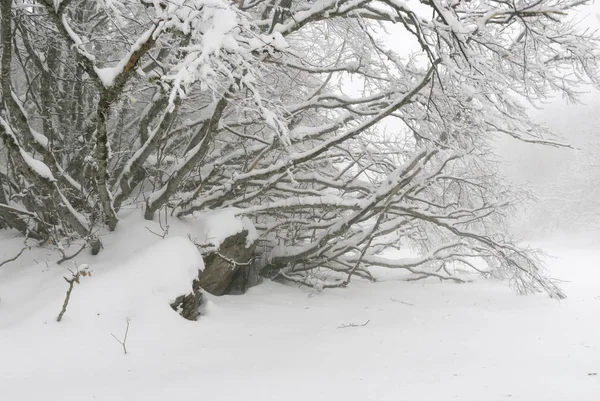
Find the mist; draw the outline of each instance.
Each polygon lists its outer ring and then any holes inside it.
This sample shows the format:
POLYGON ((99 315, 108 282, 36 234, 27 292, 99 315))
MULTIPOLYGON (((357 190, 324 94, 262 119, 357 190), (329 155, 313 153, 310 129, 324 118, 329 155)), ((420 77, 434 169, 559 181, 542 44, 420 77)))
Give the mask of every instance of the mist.
POLYGON ((600 164, 597 159, 600 149, 600 139, 597 132, 600 127, 600 92, 591 88, 576 104, 562 99, 557 99, 538 108, 531 108, 531 116, 533 120, 546 126, 554 135, 552 139, 569 146, 561 147, 542 146, 520 142, 511 138, 498 138, 497 145, 498 153, 502 161, 500 169, 508 180, 531 192, 532 197, 530 202, 524 204, 515 216, 513 223, 515 232, 519 235, 531 238, 537 238, 570 234, 582 234, 600 238, 600 199, 596 193, 596 186, 600 177, 600 164))

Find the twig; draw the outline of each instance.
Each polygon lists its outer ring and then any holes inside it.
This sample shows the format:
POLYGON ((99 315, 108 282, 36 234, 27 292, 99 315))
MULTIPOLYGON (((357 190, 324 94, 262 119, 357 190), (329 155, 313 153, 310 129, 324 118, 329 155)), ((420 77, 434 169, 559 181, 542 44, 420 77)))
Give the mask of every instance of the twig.
POLYGON ((338 327, 338 328, 342 328, 357 327, 363 327, 367 325, 370 321, 370 319, 365 322, 366 323, 360 324, 356 324, 352 323, 345 325, 347 324, 343 324, 339 326, 338 327))
POLYGON ((163 232, 163 234, 162 235, 155 232, 149 228, 145 227, 148 231, 157 236, 162 238, 163 239, 169 234, 169 230, 170 226, 168 223, 168 218, 167 209, 166 205, 164 209, 165 211, 165 225, 163 226, 162 218, 160 213, 158 214, 159 220, 159 226, 163 232))
POLYGON ((202 254, 208 254, 218 250, 218 246, 214 244, 210 243, 208 243, 202 244, 197 242, 197 238, 192 238, 191 234, 188 233, 188 238, 198 249, 201 253, 202 254))
POLYGON ((84 243, 83 245, 77 252, 70 256, 68 256, 61 250, 59 250, 60 252, 63 257, 59 260, 56 262, 58 266, 59 265, 64 262, 71 259, 75 258, 78 255, 86 248, 87 244, 88 243, 84 243))
POLYGON ((221 252, 216 251, 215 254, 228 263, 232 266, 234 267, 243 266, 248 266, 252 264, 253 262, 252 258, 250 261, 244 263, 238 262, 232 259, 228 258, 220 253, 221 252))
POLYGON ((405 278, 404 281, 410 282, 411 281, 417 281, 428 278, 429 276, 425 274, 421 274, 421 275, 410 277, 405 278))
POLYGON ((400 300, 398 300, 392 297, 390 297, 391 301, 394 302, 399 303, 410 306, 415 306, 414 304, 400 300))
POLYGON ((448 276, 441 275, 433 272, 418 272, 410 270, 414 273, 419 275, 412 277, 408 277, 402 280, 409 282, 413 281, 417 281, 433 277, 440 279, 440 281, 446 280, 450 280, 456 283, 463 284, 467 282, 462 279, 456 277, 448 276))
POLYGON ((126 329, 123 341, 119 340, 115 335, 111 333, 111 336, 118 342, 122 345, 124 352, 125 355, 127 355, 126 343, 130 324, 130 319, 127 319, 127 322, 126 329))
POLYGON ((28 247, 26 244, 20 251, 17 255, 12 258, 6 260, 0 263, 0 267, 15 260, 19 258, 28 247))
POLYGON ((164 230, 162 235, 155 232, 149 228, 147 227, 145 227, 149 232, 163 239, 164 239, 167 234, 164 230))
POLYGON ((63 305, 61 311, 58 316, 57 318, 57 322, 61 321, 63 316, 66 311, 70 297, 74 284, 76 281, 78 277, 79 273, 77 273, 77 276, 75 276, 70 279, 64 278, 67 282, 69 285, 63 305))
POLYGON ((61 321, 63 316, 66 311, 70 298, 71 293, 73 289, 75 283, 80 283, 80 276, 87 276, 91 275, 91 272, 87 271, 87 266, 80 271, 77 267, 76 273, 71 270, 72 276, 70 279, 63 277, 68 284, 69 282, 69 287, 66 294, 65 300, 62 307, 61 311, 57 318, 57 322, 61 321))

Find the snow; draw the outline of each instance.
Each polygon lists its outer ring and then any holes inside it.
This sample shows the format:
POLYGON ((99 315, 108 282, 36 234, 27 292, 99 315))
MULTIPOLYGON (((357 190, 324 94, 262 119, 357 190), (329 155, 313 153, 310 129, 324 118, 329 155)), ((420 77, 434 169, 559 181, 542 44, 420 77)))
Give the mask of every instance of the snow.
POLYGON ((263 34, 251 39, 249 49, 253 51, 263 48, 267 46, 272 46, 276 50, 281 51, 285 51, 290 47, 283 35, 279 32, 275 32, 269 35, 263 34))
POLYGON ((66 13, 62 15, 61 21, 63 26, 76 47, 78 52, 84 57, 93 62, 96 60, 94 56, 85 50, 83 41, 75 31, 71 27, 69 23, 67 17, 66 13))
POLYGON ((471 30, 465 27, 455 16, 452 12, 445 7, 437 0, 432 0, 433 3, 437 12, 441 14, 444 20, 444 23, 447 25, 456 33, 468 34, 471 33, 471 30))
POLYGON ((48 166, 43 162, 35 159, 24 150, 21 148, 19 148, 22 157, 27 165, 35 172, 40 176, 46 179, 54 182, 56 180, 48 166))
POLYGON ((329 195, 317 196, 306 196, 293 198, 293 197, 260 205, 252 206, 240 210, 241 213, 248 214, 255 214, 259 212, 267 210, 286 209, 290 209, 295 207, 304 208, 309 208, 312 206, 320 206, 329 204, 329 205, 342 208, 357 209, 360 207, 360 201, 353 199, 345 199, 333 194, 327 194, 329 195))
POLYGON ((118 66, 122 63, 118 63, 120 64, 114 67, 110 67, 102 68, 94 67, 95 72, 105 88, 109 88, 113 86, 115 78, 124 70, 118 66))
MULTIPOLYGON (((404 282, 399 271, 375 270, 379 283, 356 280, 347 288, 319 291, 266 282, 242 296, 206 297, 208 301, 198 322, 189 322, 179 317, 168 305, 173 298, 190 290, 190 280, 203 263, 196 249, 185 236, 203 231, 202 224, 220 222, 215 231, 240 230, 231 212, 201 215, 201 220, 169 221, 170 233, 164 240, 145 229, 158 230, 158 223, 134 219, 135 211, 124 217, 116 232, 104 238, 105 250, 97 257, 83 255, 78 266, 88 265, 93 274, 76 285, 62 323, 55 322, 66 293, 69 262, 56 267, 56 257, 49 248, 37 249, 0 268, 0 383, 2 399, 14 401, 41 400, 164 400, 199 397, 209 400, 303 400, 384 400, 538 401, 597 401, 600 388, 600 255, 598 243, 540 244, 554 256, 546 260, 555 276, 562 279, 569 298, 559 303, 544 296, 517 296, 503 283, 478 279, 463 285, 434 281, 404 282), (111 334, 122 340, 128 320, 130 324, 126 355, 111 334)), ((24 242, 10 231, 0 231, 0 256, 3 260, 15 255, 24 242)))
POLYGON ((239 42, 240 36, 239 27, 247 24, 245 18, 240 19, 241 14, 230 3, 218 0, 191 4, 170 2, 162 17, 165 22, 161 28, 165 30, 176 29, 191 37, 190 45, 180 50, 187 52, 185 58, 175 67, 170 75, 163 76, 163 80, 172 82, 173 87, 169 99, 169 108, 173 109, 176 96, 185 98, 185 92, 188 87, 197 81, 201 82, 201 87, 215 89, 216 82, 213 77, 221 73, 230 74, 231 72, 220 60, 231 56, 221 54, 224 50, 232 55, 235 64, 241 61, 238 57, 245 52, 239 42))
POLYGON ((258 238, 258 234, 253 224, 250 219, 244 216, 238 216, 242 211, 235 208, 229 208, 224 210, 204 212, 198 212, 194 213, 194 217, 198 224, 202 229, 202 238, 200 242, 205 244, 209 244, 217 248, 226 238, 245 231, 248 232, 246 240, 247 244, 251 244, 258 238))
POLYGON ((59 191, 59 195, 61 198, 62 204, 68 209, 70 214, 79 222, 80 226, 84 227, 85 229, 89 231, 89 222, 87 218, 82 214, 77 211, 71 204, 61 191, 57 189, 59 191))
POLYGON ((117 77, 122 73, 129 62, 133 54, 141 49, 143 45, 148 42, 152 35, 158 35, 156 27, 152 27, 141 35, 131 47, 128 52, 115 66, 111 67, 101 68, 94 66, 94 69, 98 77, 101 81, 106 89, 113 86, 117 77))
MULTIPOLYGON (((36 142, 46 149, 48 149, 49 143, 48 138, 44 135, 38 132, 34 128, 29 127, 30 132, 36 142)), ((21 111, 23 116, 27 116, 27 113, 24 107, 22 102, 19 98, 15 92, 11 91, 11 96, 21 111)))
POLYGON ((38 132, 31 128, 31 132, 33 136, 35 141, 45 148, 48 149, 49 145, 49 141, 47 137, 44 135, 38 132))

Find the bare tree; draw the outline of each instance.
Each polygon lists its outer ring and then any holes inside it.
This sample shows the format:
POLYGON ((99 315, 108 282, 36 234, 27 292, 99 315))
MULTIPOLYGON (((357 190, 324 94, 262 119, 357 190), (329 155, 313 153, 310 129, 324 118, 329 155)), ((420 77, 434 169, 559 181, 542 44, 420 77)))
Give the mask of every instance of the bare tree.
POLYGON ((249 1, 147 0, 132 1, 2 0, 2 105, 0 132, 6 148, 0 178, 8 208, 0 207, 4 224, 34 236, 84 237, 95 254, 101 247, 95 231, 103 225, 112 231, 118 224, 118 210, 128 203, 143 203, 147 220, 164 206, 180 217, 200 211, 230 208, 253 219, 261 235, 262 274, 317 287, 346 286, 353 276, 370 279, 369 266, 405 269, 417 278, 434 276, 442 279, 461 280, 448 274, 447 264, 457 263, 477 268, 479 259, 486 259, 494 274, 511 278, 520 291, 543 290, 559 298, 563 294, 542 273, 534 253, 512 244, 501 222, 523 195, 502 184, 489 143, 496 134, 550 146, 559 146, 543 128, 531 122, 518 99, 538 100, 558 91, 569 97, 577 96, 574 87, 585 81, 596 83, 597 37, 587 32, 579 32, 569 19, 570 10, 585 3, 578 0, 470 1, 422 0, 418 9, 398 0, 249 1), (389 259, 384 256, 385 249, 409 246, 419 251, 417 259, 389 259), (397 54, 388 46, 394 35, 398 31, 414 51, 397 54))

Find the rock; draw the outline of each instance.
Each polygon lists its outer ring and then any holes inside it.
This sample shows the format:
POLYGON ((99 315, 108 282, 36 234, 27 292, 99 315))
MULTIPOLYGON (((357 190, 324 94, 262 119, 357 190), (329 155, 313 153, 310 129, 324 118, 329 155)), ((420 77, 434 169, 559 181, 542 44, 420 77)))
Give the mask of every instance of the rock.
POLYGON ((204 256, 205 270, 200 274, 199 285, 206 291, 214 295, 223 295, 233 291, 236 293, 242 293, 246 291, 244 287, 250 281, 251 261, 255 247, 255 243, 247 244, 248 233, 247 229, 240 232, 227 238, 220 245, 218 251, 216 251, 204 256))
POLYGON ((242 266, 235 272, 230 284, 225 293, 232 295, 237 295, 244 294, 248 288, 258 285, 262 280, 259 273, 259 266, 255 263, 250 264, 242 266))
POLYGON ((188 320, 194 321, 197 320, 200 314, 199 309, 201 305, 203 297, 203 294, 200 288, 199 280, 194 280, 192 285, 193 287, 192 293, 186 295, 182 295, 176 298, 172 304, 171 302, 171 307, 176 311, 183 317, 188 320))

